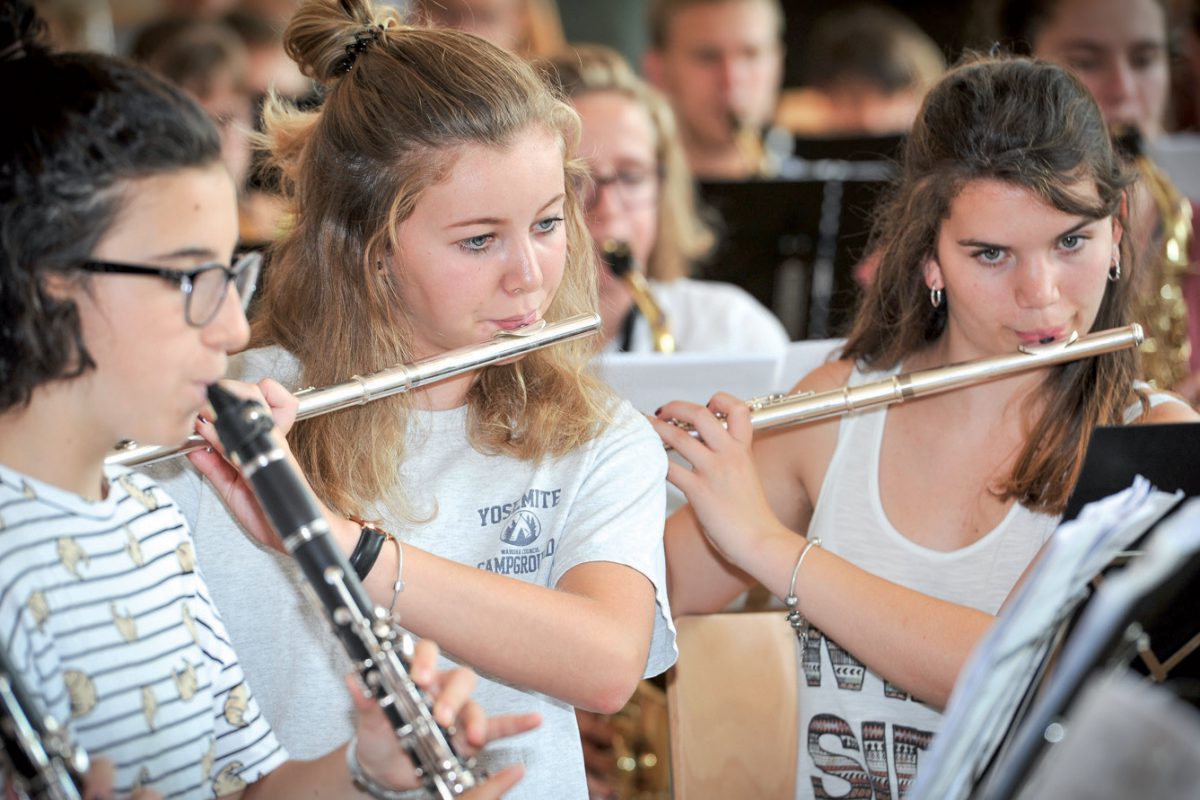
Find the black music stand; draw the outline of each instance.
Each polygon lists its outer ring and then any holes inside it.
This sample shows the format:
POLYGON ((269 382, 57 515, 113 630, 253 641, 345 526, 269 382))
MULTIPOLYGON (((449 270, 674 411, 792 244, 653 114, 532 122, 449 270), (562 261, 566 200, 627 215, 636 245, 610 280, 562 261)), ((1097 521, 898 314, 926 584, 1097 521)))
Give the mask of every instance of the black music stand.
POLYGON ((794 340, 831 337, 845 332, 861 294, 852 272, 866 251, 871 222, 871 211, 882 182, 807 180, 762 180, 743 182, 703 182, 698 186, 702 202, 716 212, 719 245, 712 258, 697 271, 697 277, 740 285, 779 317, 794 340))
MULTIPOLYGON (((1064 513, 1064 521, 1075 518, 1083 505, 1123 489, 1131 483, 1135 475, 1143 475, 1158 489, 1169 492, 1182 491, 1185 497, 1200 497, 1200 423, 1170 423, 1164 424, 1099 427, 1093 433, 1079 478, 1064 513)), ((1162 612, 1144 623, 1151 632, 1157 649, 1175 653, 1195 635, 1194 620, 1200 619, 1200 595, 1181 595, 1169 614, 1162 612)), ((1174 674, 1189 677, 1200 677, 1200 659, 1192 656, 1174 674)), ((1138 671, 1145 671, 1139 661, 1138 671)))
POLYGON ((1118 492, 1131 484, 1135 475, 1144 475, 1156 488, 1170 492, 1181 490, 1189 497, 1200 496, 1200 423, 1171 423, 1166 424, 1099 427, 1094 431, 1085 456, 1079 479, 1068 501, 1063 521, 1074 519, 1085 504, 1118 492))
POLYGON ((1089 677, 1121 668, 1133 656, 1149 620, 1162 618, 1170 607, 1192 599, 1200 571, 1200 501, 1193 500, 1160 522, 1147 536, 1146 554, 1122 571, 1104 580, 1082 613, 1036 703, 1020 723, 1004 752, 998 757, 976 796, 984 800, 1006 800, 1016 796, 1050 741, 1058 740, 1049 727, 1067 713, 1067 731, 1071 727, 1069 709, 1089 677))
MULTIPOLYGON (((1113 660, 1116 651, 1133 647, 1122 638, 1134 620, 1148 636, 1154 653, 1180 652, 1196 634, 1196 620, 1200 618, 1200 597, 1194 589, 1200 577, 1200 556, 1192 552, 1162 566, 1161 574, 1151 574, 1140 583, 1126 578, 1121 567, 1106 570, 1098 594, 1089 601, 1069 635, 1053 672, 1041 689, 1037 703, 1014 729, 1002 755, 998 756, 982 786, 982 798, 1008 798, 1016 792, 1041 754, 1046 726, 1066 710, 1088 678, 1113 660)), ((1075 489, 1069 498, 1063 521, 1075 519, 1084 505, 1127 488, 1137 474, 1146 477, 1156 488, 1169 492, 1182 491, 1185 497, 1200 497, 1200 423, 1172 423, 1165 424, 1099 427, 1093 433, 1075 489)), ((1184 658, 1170 676, 1187 679, 1197 677, 1196 658, 1184 658)), ((1159 528, 1170 528, 1172 513, 1144 538, 1150 543, 1159 528)), ((1134 671, 1148 672, 1142 661, 1134 661, 1134 671)))
POLYGON ((865 254, 878 198, 896 170, 901 136, 819 139, 797 138, 792 141, 792 153, 783 159, 776 179, 739 182, 703 181, 698 186, 702 200, 718 214, 719 247, 709 264, 703 266, 698 277, 736 283, 777 314, 794 340, 844 335, 862 294, 853 272, 865 254))
POLYGON ((697 270, 697 277, 731 283, 742 287, 782 320, 793 339, 807 338, 808 267, 816 253, 817 227, 821 205, 821 185, 815 182, 765 180, 741 182, 703 182, 698 185, 701 201, 715 213, 714 225, 718 238, 718 246, 712 257, 697 270), (790 282, 793 288, 781 291, 790 282))
POLYGON ((829 160, 858 161, 884 161, 899 162, 902 153, 905 137, 899 134, 880 136, 853 136, 824 138, 797 136, 793 139, 792 157, 808 161, 829 160))

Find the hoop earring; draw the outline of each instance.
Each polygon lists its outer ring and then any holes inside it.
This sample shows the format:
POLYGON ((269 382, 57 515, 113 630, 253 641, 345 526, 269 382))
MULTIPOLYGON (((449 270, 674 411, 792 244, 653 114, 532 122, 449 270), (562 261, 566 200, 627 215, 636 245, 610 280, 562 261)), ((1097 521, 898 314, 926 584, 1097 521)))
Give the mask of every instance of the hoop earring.
POLYGON ((930 302, 933 308, 937 309, 941 306, 944 300, 944 288, 931 288, 929 296, 930 302))
POLYGON ((1119 258, 1114 257, 1113 261, 1108 272, 1108 280, 1115 283, 1121 279, 1121 266, 1119 258))

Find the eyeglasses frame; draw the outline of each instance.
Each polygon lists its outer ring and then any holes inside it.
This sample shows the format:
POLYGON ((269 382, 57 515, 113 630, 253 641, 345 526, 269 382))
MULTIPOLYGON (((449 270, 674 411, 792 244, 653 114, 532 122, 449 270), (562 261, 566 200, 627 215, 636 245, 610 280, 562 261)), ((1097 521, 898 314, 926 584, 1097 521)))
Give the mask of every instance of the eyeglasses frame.
POLYGON ((209 324, 219 313, 230 285, 236 285, 239 278, 249 270, 251 274, 245 295, 239 294, 243 312, 247 309, 256 287, 258 275, 262 265, 262 253, 252 250, 235 256, 232 265, 228 266, 219 262, 208 262, 189 270, 180 270, 133 263, 90 259, 80 263, 79 268, 85 271, 94 273, 156 276, 178 285, 184 296, 184 317, 187 324, 193 327, 202 328, 209 324), (198 322, 192 319, 191 305, 193 288, 197 275, 219 269, 225 273, 225 282, 218 302, 205 320, 198 322))

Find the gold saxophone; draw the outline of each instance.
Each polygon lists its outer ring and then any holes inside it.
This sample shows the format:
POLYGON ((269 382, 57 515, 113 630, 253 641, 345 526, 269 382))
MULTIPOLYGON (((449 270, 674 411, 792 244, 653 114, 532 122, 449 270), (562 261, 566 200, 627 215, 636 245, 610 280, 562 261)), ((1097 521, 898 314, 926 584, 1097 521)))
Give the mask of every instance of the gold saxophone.
POLYGON ((1138 292, 1136 316, 1147 326, 1147 339, 1141 350, 1143 376, 1165 390, 1173 387, 1189 374, 1191 349, 1188 333, 1188 310, 1182 291, 1182 282, 1189 268, 1189 245, 1192 233, 1192 209, 1189 200, 1180 193, 1167 176, 1145 152, 1139 132, 1133 129, 1117 135, 1118 148, 1129 154, 1154 203, 1160 223, 1161 245, 1155 248, 1155 257, 1146 270, 1150 283, 1146 291, 1138 292))
POLYGON ((653 346, 656 352, 667 354, 675 352, 676 346, 674 337, 670 330, 668 318, 654 297, 647 281, 640 271, 635 267, 628 244, 609 240, 601 246, 601 255, 605 263, 613 274, 625 282, 639 311, 649 324, 653 346))
POLYGON ((774 160, 765 146, 763 132, 734 112, 729 112, 729 122, 735 145, 749 169, 749 178, 774 178, 778 171, 774 160))
MULTIPOLYGON (((591 334, 598 330, 601 320, 597 314, 589 313, 548 324, 543 321, 512 331, 502 331, 491 341, 451 351, 407 365, 398 365, 364 376, 354 376, 345 382, 318 389, 309 388, 294 392, 299 401, 297 421, 405 392, 467 372, 514 358, 535 350, 591 334)), ((198 435, 193 435, 177 447, 142 445, 127 441, 118 445, 106 458, 107 465, 139 466, 170 458, 207 446, 207 442, 198 435)))

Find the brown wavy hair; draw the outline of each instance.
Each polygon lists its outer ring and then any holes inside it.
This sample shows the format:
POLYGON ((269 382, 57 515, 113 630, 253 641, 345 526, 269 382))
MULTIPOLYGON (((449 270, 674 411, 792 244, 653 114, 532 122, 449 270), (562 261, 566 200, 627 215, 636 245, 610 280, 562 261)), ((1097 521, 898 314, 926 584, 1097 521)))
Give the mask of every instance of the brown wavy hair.
MULTIPOLYGON (((461 146, 505 148, 527 130, 540 126, 555 134, 563 151, 566 186, 567 263, 560 287, 545 316, 549 323, 597 309, 597 269, 574 189, 587 173, 574 158, 579 132, 578 117, 528 64, 475 36, 454 31, 404 26, 391 12, 379 16, 362 0, 309 0, 300 7, 285 33, 285 48, 305 73, 326 88, 320 109, 304 113, 273 98, 266 112, 269 153, 281 172, 292 215, 291 227, 274 248, 260 309, 253 326, 252 346, 277 344, 299 358, 304 385, 324 385, 412 360, 411 324, 391 272, 375 268, 389 253, 397 253, 396 230, 412 213, 424 190, 447 177, 461 146)), ((612 395, 585 368, 598 344, 586 339, 527 354, 520 362, 482 369, 468 394, 468 430, 473 447, 529 460, 566 453, 597 435, 606 421, 612 395)), ((355 514, 380 501, 397 515, 412 517, 398 480, 411 402, 403 395, 297 423, 288 439, 319 496, 343 514, 355 514)))
MULTIPOLYGON (((861 307, 842 355, 885 370, 938 339, 945 329, 951 296, 936 309, 931 305, 921 266, 935 255, 940 223, 949 216, 951 203, 966 184, 979 180, 999 180, 1028 190, 1065 213, 1096 219, 1114 216, 1124 225, 1121 208, 1124 192, 1131 179, 1114 150, 1098 106, 1083 85, 1067 71, 1049 63, 1023 59, 972 59, 949 72, 927 97, 905 147, 902 171, 888 200, 878 209, 874 239, 880 258, 877 275, 861 307), (1090 204, 1078 197, 1077 186, 1090 181, 1097 187, 1098 203, 1090 204)), ((1138 370, 1136 351, 1125 350, 1052 368, 1038 399, 1045 401, 1044 410, 1033 425, 1011 474, 996 491, 1002 499, 1014 498, 1033 510, 1060 513, 1076 480, 1094 426, 1122 423, 1124 412, 1137 397, 1132 388, 1138 370)), ((1098 331, 1130 323, 1135 250, 1126 235, 1119 245, 1126 278, 1108 284, 1093 327, 1098 331)))
POLYGON ((7 103, 16 113, 0 127, 0 151, 5 155, 0 171, 0 415, 29 405, 36 390, 54 382, 79 378, 97 367, 85 344, 77 304, 48 287, 53 276, 88 289, 92 279, 78 267, 89 258, 126 206, 136 180, 219 164, 220 146, 217 130, 203 109, 166 80, 128 62, 95 53, 55 53, 49 47, 44 24, 29 1, 11 0, 0 6, 0 74, 6 88, 7 103))
POLYGON ((637 76, 619 53, 605 46, 581 44, 546 61, 547 67, 553 70, 565 94, 572 99, 591 92, 611 91, 626 97, 642 107, 649 117, 654 131, 656 164, 661 176, 656 221, 655 244, 646 264, 646 276, 661 281, 669 281, 688 276, 693 264, 710 253, 715 243, 714 233, 698 214, 695 184, 680 142, 676 120, 669 104, 661 95, 637 76))

